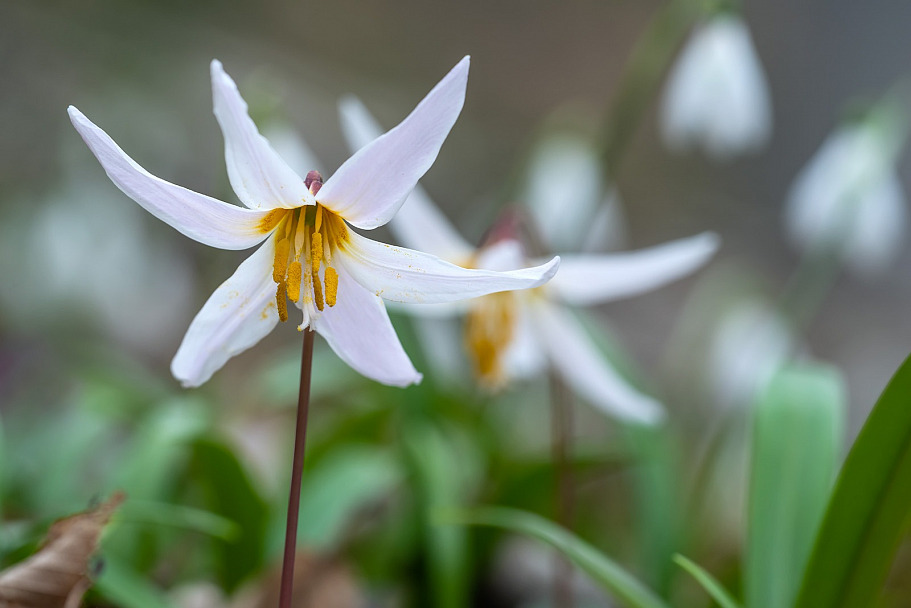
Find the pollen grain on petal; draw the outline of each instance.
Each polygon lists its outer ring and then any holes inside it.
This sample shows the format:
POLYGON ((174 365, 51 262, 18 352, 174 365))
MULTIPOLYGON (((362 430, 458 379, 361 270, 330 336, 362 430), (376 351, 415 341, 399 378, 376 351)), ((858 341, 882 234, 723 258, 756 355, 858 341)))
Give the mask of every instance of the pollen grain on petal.
POLYGON ((331 267, 327 267, 325 271, 325 282, 326 292, 325 296, 326 304, 331 307, 335 306, 337 300, 338 284, 338 275, 336 270, 331 267))
POLYGON ((294 302, 298 302, 300 298, 300 292, 302 277, 302 266, 300 262, 295 260, 288 265, 287 280, 287 290, 289 299, 294 302))
POLYGON ((261 219, 257 225, 257 230, 261 233, 265 234, 273 230, 286 216, 290 212, 286 209, 282 208, 277 208, 270 211, 261 219))

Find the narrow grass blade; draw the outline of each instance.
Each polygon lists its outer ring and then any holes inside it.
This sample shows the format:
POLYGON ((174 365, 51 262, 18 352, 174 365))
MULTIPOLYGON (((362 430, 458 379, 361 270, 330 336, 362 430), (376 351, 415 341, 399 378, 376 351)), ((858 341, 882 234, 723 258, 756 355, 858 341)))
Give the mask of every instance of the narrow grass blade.
POLYGON ((622 567, 589 544, 554 523, 534 514, 515 509, 492 507, 467 512, 447 513, 444 518, 445 523, 451 523, 499 527, 531 536, 549 544, 563 553, 589 575, 617 600, 619 604, 628 608, 669 608, 667 604, 622 567))
POLYGON ((722 608, 740 608, 739 605, 722 585, 709 573, 696 563, 677 553, 672 560, 690 574, 716 602, 722 608))

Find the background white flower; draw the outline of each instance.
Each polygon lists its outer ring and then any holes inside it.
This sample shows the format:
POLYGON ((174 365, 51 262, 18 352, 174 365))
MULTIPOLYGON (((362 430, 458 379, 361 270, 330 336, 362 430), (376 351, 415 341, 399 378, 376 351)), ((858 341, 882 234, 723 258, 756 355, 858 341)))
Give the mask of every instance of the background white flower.
MULTIPOLYGON (((704 264, 718 248, 717 235, 705 233, 648 249, 620 254, 582 254, 561 256, 561 269, 549 284, 535 290, 494 294, 466 303, 468 307, 406 307, 408 313, 443 315, 466 311, 465 343, 480 381, 495 388, 517 378, 527 378, 539 374, 550 364, 578 395, 609 414, 640 423, 655 423, 663 417, 663 408, 659 402, 630 385, 608 362, 570 310, 570 306, 586 306, 641 294, 689 274, 704 264)), ((414 236, 422 245, 444 257, 448 254, 470 259, 475 267, 497 270, 509 270, 527 265, 523 247, 515 239, 501 239, 476 251, 465 242, 423 191, 416 188, 398 215, 389 224, 395 235, 409 246, 416 244, 408 241, 414 236), (427 235, 445 235, 427 241, 427 235)), ((351 147, 355 149, 382 130, 363 106, 348 100, 340 105, 344 131, 351 147)), ((559 176, 555 176, 554 184, 559 187, 559 176)))
POLYGON ((793 244, 801 250, 829 247, 841 256, 851 269, 868 274, 883 270, 898 254, 905 237, 907 221, 906 202, 896 165, 903 137, 895 137, 904 130, 869 118, 863 121, 843 124, 832 133, 796 178, 788 193, 785 209, 785 222, 788 236, 793 244))
POLYGON ((756 53, 747 26, 741 17, 723 12, 696 28, 670 73, 661 107, 662 134, 667 146, 673 149, 701 148, 712 158, 719 160, 761 148, 770 138, 772 127, 772 109, 766 78, 756 53))

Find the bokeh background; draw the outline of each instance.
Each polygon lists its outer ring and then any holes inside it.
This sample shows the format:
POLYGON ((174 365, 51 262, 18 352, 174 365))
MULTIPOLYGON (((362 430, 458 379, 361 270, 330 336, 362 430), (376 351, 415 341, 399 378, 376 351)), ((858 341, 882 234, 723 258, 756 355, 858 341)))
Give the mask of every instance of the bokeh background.
MULTIPOLYGON (((0 409, 5 432, 4 519, 36 526, 5 540, 4 549, 25 545, 40 523, 83 507, 91 497, 144 478, 149 504, 192 504, 229 518, 240 497, 203 498, 204 472, 239 465, 256 490, 245 495, 279 520, 287 466, 300 336, 288 326, 233 361, 202 390, 183 392, 167 367, 194 312, 246 254, 210 250, 184 238, 148 215, 111 185, 66 118, 66 106, 77 105, 150 172, 194 190, 234 202, 224 166, 221 134, 212 115, 208 64, 217 57, 239 84, 258 122, 297 131, 329 171, 348 157, 335 106, 342 95, 356 92, 385 126, 392 126, 465 53, 473 56, 466 106, 423 185, 467 237, 477 243, 501 206, 517 202, 515 183, 540 132, 556 122, 595 133, 615 94, 633 47, 663 3, 651 1, 395 2, 88 1, 54 2, 7 0, 0 4, 0 409), (152 473, 144 471, 142 449, 163 463, 152 473)), ((877 0, 870 2, 745 2, 744 13, 770 85, 774 115, 773 139, 761 152, 717 164, 700 154, 667 152, 658 134, 657 97, 642 100, 646 110, 614 175, 622 200, 622 230, 611 248, 641 248, 706 230, 717 231, 724 243, 710 269, 652 295, 601 307, 596 311, 628 363, 665 401, 694 445, 717 412, 699 398, 703 377, 681 375, 674 356, 702 357, 683 318, 699 317, 693 293, 714 276, 737 276, 774 299, 800 261, 786 240, 781 221, 790 182, 852 105, 876 100, 911 69, 907 32, 911 5, 877 0)), ((446 465, 485 489, 477 495, 545 510, 549 486, 541 477, 511 476, 490 463, 510 461, 487 450, 496 442, 546 461, 547 415, 537 383, 492 400, 470 388, 387 390, 355 377, 319 342, 317 401, 313 411, 314 473, 326 459, 378 489, 387 517, 353 540, 325 542, 343 550, 359 581, 386 605, 428 597, 434 553, 413 537, 391 540, 391 567, 364 538, 393 537, 406 517, 388 517, 388 511, 438 501, 454 491, 425 480, 415 498, 401 498, 426 472, 394 464, 364 471, 357 464, 381 454, 391 459, 397 442, 457 441, 438 429, 408 433, 433 415, 421 399, 449 399, 444 416, 475 446, 446 465), (523 487, 520 493, 496 485, 510 479, 523 487), (420 423, 394 409, 421 410, 420 423)), ((803 351, 838 367, 847 381, 849 412, 844 438, 849 441, 911 345, 909 247, 879 276, 840 275, 809 326, 803 351)), ((117 550, 141 577, 167 586, 206 580, 219 552, 193 548, 194 564, 162 567, 181 534, 148 526, 126 535, 117 550)), ((622 554, 637 555, 635 538, 615 533, 632 507, 622 480, 600 476, 579 492, 580 511, 599 539, 622 554)), ((516 573, 496 559, 491 536, 475 542, 466 597, 506 597, 488 590, 516 573)), ((737 552, 737 496, 723 495, 731 524, 703 544, 734 581, 738 570, 726 560, 737 552)), ((584 434, 603 456, 623 433, 600 421, 589 429, 584 434)), ((274 554, 274 534, 260 561, 237 572, 256 580, 274 554)), ((417 348, 405 317, 395 318, 407 344, 417 348)), ((223 592, 233 591, 231 565, 217 582, 223 592)), ((904 153, 898 167, 905 185, 911 168, 904 153)), ((341 509, 330 502, 311 509, 341 509)), ((351 513, 364 506, 352 497, 351 513)))

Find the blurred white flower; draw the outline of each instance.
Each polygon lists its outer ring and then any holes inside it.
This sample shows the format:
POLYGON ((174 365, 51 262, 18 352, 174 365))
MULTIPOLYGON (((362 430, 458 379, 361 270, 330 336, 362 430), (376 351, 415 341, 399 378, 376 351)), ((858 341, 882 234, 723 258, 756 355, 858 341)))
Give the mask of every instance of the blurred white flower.
POLYGON ((578 134, 567 132, 554 132, 545 136, 534 146, 526 171, 526 177, 520 200, 528 206, 536 228, 548 250, 561 251, 571 250, 600 251, 621 246, 625 234, 620 197, 615 187, 606 185, 597 151, 591 141, 578 134))
POLYGON ((842 125, 829 136, 815 155, 798 175, 788 194, 785 209, 785 222, 788 235, 795 246, 805 250, 831 248, 842 256, 846 264, 855 271, 870 274, 884 269, 898 254, 904 239, 907 220, 906 202, 896 167, 899 145, 894 130, 875 120, 868 120, 842 125))
POLYGON ((711 157, 720 160, 761 148, 769 139, 772 128, 772 113, 767 81, 753 45, 747 26, 739 16, 725 13, 715 16, 696 28, 671 71, 661 108, 661 126, 665 143, 672 149, 702 148, 711 157))
MULTIPOLYGON (((618 254, 582 254, 561 256, 561 268, 551 282, 535 290, 492 294, 457 306, 429 307, 407 306, 408 313, 445 316, 465 312, 465 345, 480 383, 497 388, 515 378, 534 377, 550 365, 577 394, 605 412, 624 419, 645 423, 655 423, 663 417, 663 408, 656 400, 632 387, 610 365, 570 310, 569 306, 586 306, 641 294, 689 274, 704 264, 719 246, 715 234, 705 233, 641 251, 618 254)), ((500 270, 519 268, 528 263, 521 244, 513 238, 502 238, 479 250, 466 243, 422 190, 417 189, 389 225, 396 237, 409 247, 418 243, 444 258, 454 259, 473 267, 500 270)), ((347 100, 341 106, 342 122, 350 146, 355 149, 373 138, 381 129, 361 105, 347 100)))
POLYGON ((53 332, 80 319, 102 329, 119 342, 149 353, 160 353, 175 337, 191 304, 193 276, 190 264, 180 252, 146 231, 141 219, 133 209, 112 205, 109 184, 83 176, 81 163, 71 166, 66 158, 62 181, 18 220, 5 223, 0 230, 0 273, 5 278, 0 284, 0 302, 5 312, 19 327, 50 328, 53 332), (60 309, 65 308, 69 314, 61 318, 60 309), (136 323, 137 316, 142 316, 143 323, 136 323))
POLYGON ((289 298, 304 314, 299 330, 308 327, 322 335, 340 358, 357 371, 382 383, 404 386, 421 380, 402 347, 380 298, 409 302, 448 302, 508 289, 538 287, 556 272, 558 257, 539 267, 502 273, 461 268, 428 254, 387 245, 358 235, 348 225, 370 230, 390 221, 421 176, 430 168, 462 108, 467 82, 469 62, 466 56, 397 127, 371 141, 345 162, 325 184, 315 170, 302 180, 259 133, 236 86, 217 61, 212 61, 211 72, 215 114, 224 134, 229 180, 245 207, 233 206, 153 177, 132 160, 108 136, 75 108, 69 107, 70 119, 116 186, 157 217, 196 241, 223 249, 244 249, 263 243, 208 300, 189 328, 171 366, 173 374, 186 386, 200 386, 231 357, 255 344, 286 318, 289 298))
POLYGON ((723 315, 712 338, 707 359, 710 390, 720 404, 738 407, 748 407, 773 376, 786 362, 793 345, 792 335, 786 323, 766 304, 751 300, 736 305, 723 315))

